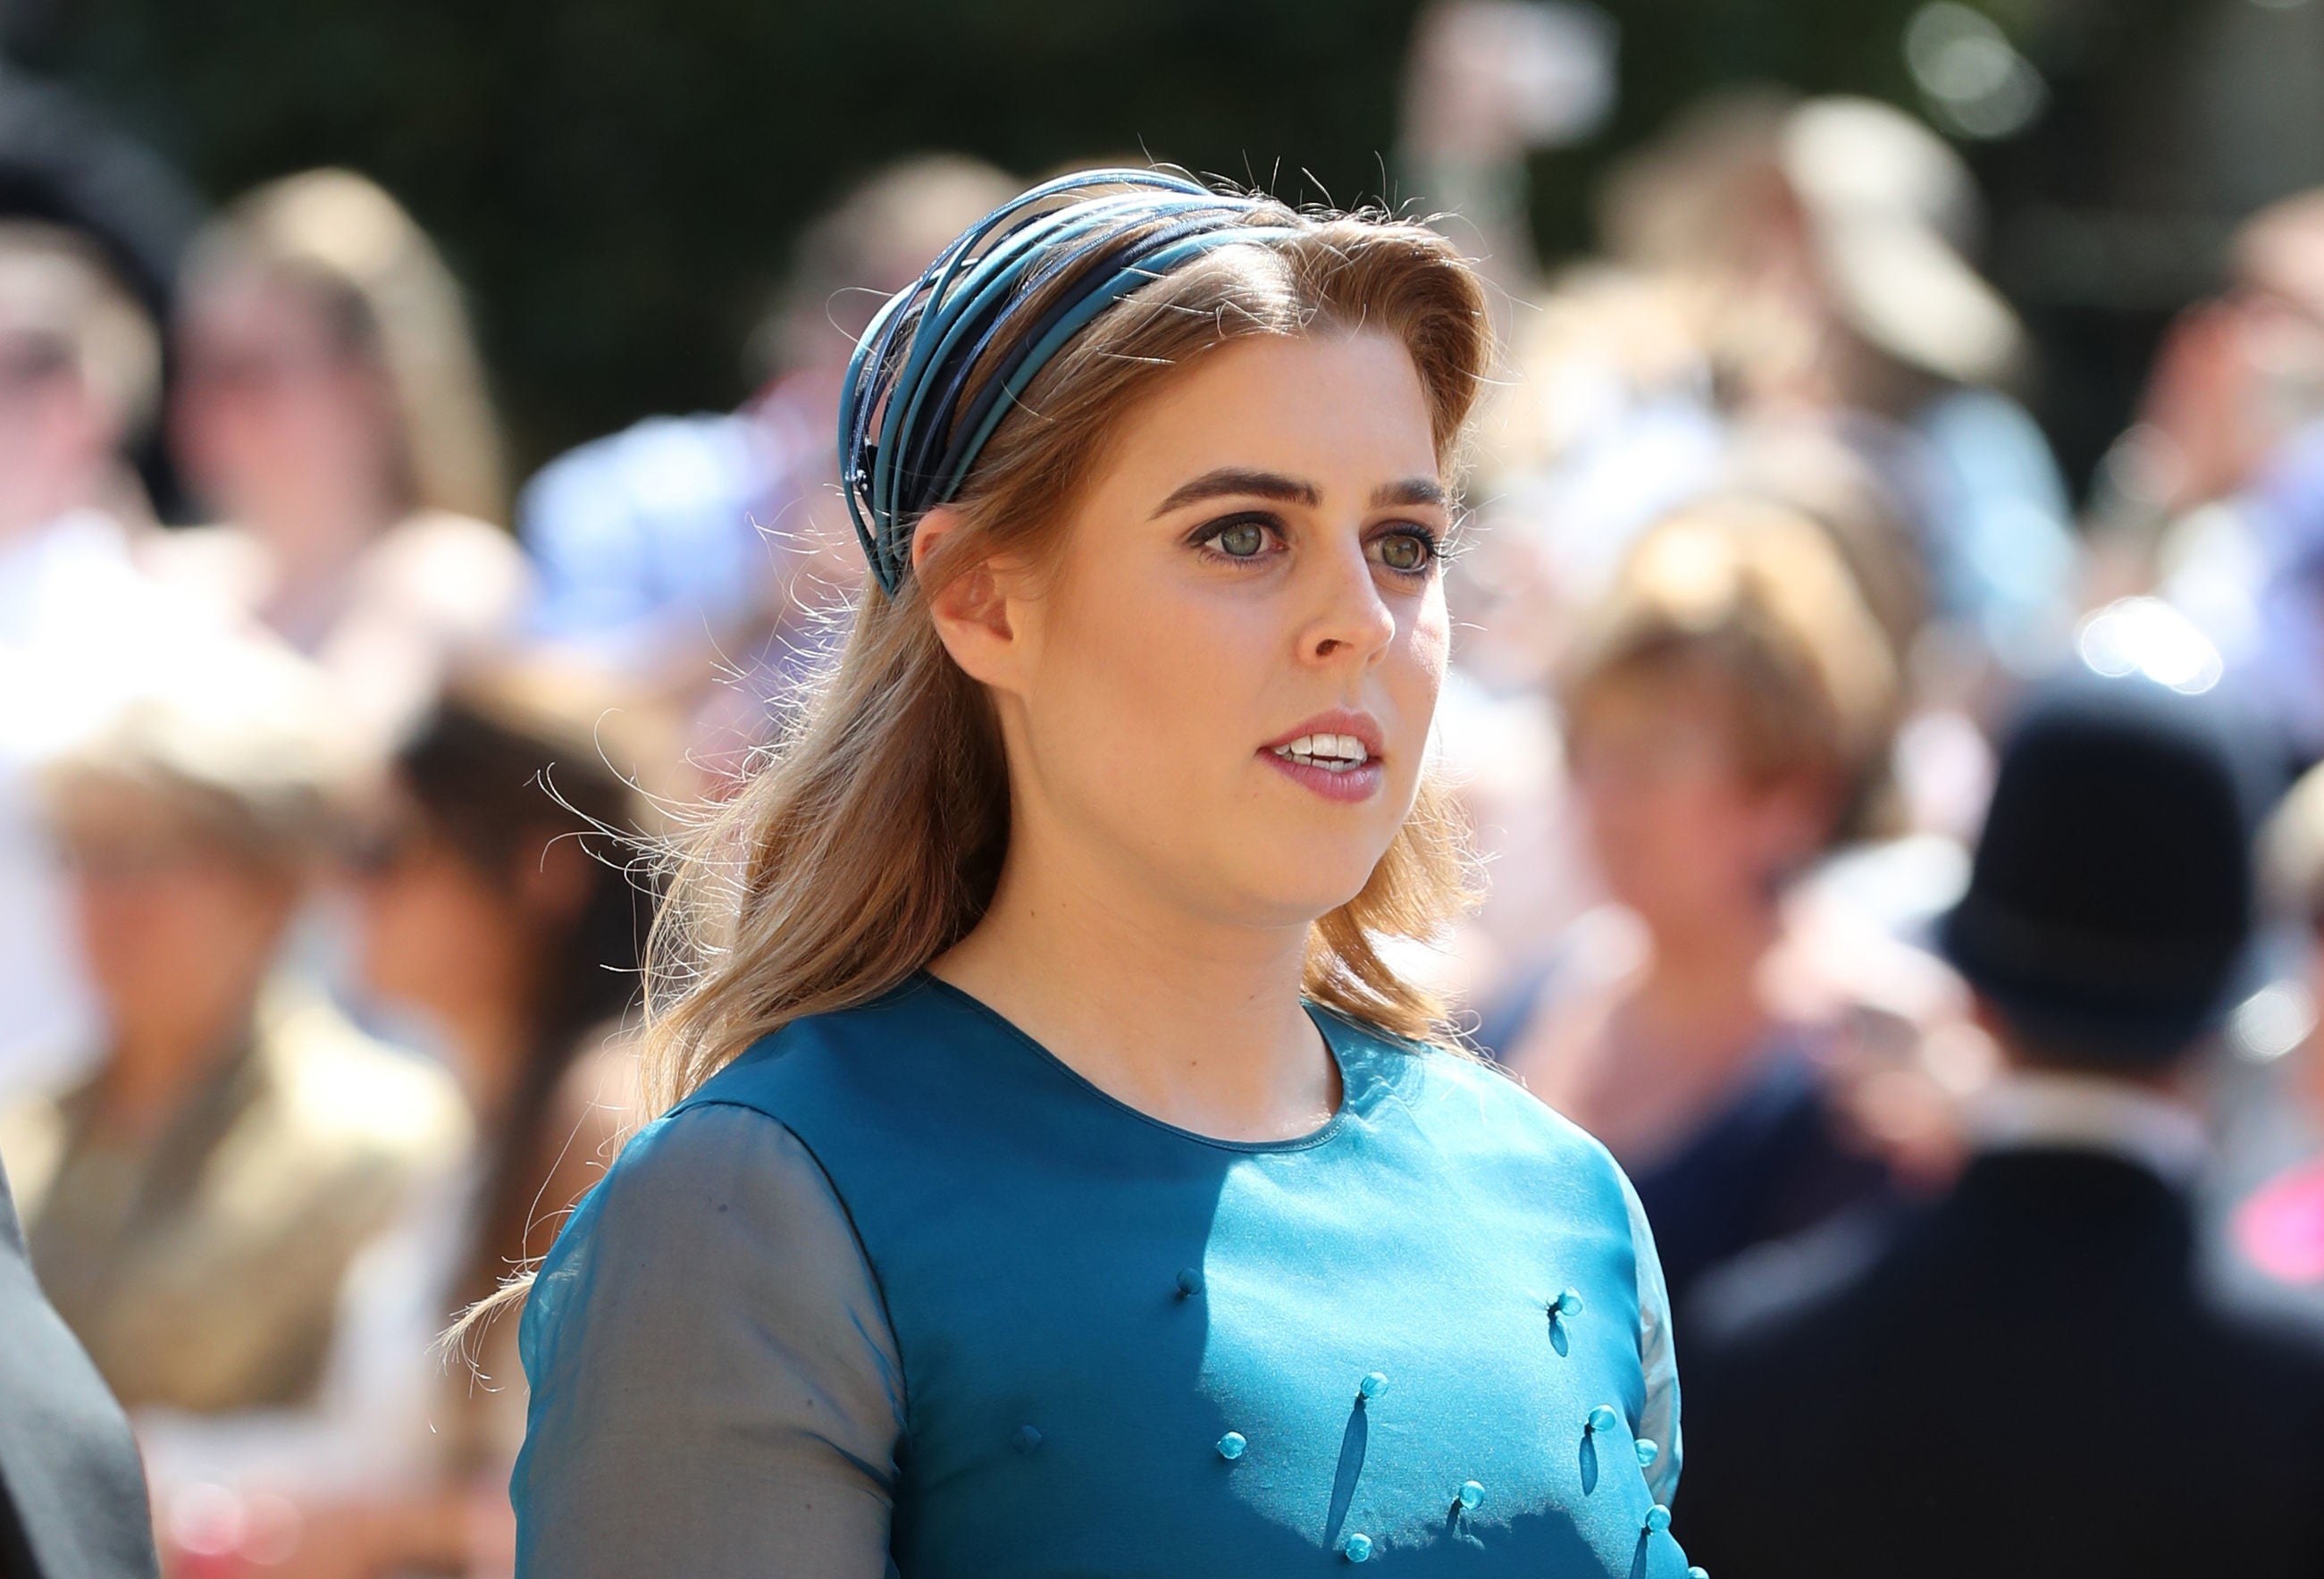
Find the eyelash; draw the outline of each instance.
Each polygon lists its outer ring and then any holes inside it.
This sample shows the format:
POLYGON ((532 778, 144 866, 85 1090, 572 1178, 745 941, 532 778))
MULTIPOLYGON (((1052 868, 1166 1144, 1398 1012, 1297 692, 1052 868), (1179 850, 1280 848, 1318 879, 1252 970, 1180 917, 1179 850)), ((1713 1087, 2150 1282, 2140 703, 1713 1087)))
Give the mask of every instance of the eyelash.
MULTIPOLYGON (((1226 554, 1212 546, 1227 531, 1240 526, 1257 525, 1281 540, 1286 534, 1281 522, 1272 515, 1245 511, 1206 522, 1190 536, 1189 541, 1213 561, 1244 568, 1274 557, 1268 553, 1247 557, 1226 554)), ((1404 522, 1393 523, 1370 540, 1375 543, 1391 537, 1409 537, 1424 543, 1427 557, 1419 568, 1405 571, 1375 560, 1379 568, 1402 579, 1416 582, 1425 578, 1447 559, 1447 546, 1435 531, 1418 522, 1404 522)))

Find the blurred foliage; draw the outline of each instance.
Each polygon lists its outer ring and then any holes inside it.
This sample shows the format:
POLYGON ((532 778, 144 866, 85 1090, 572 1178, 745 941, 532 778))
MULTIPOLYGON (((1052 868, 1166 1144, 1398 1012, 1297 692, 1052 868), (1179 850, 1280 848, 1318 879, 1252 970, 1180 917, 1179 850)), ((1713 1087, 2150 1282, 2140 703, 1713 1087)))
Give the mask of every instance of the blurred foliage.
MULTIPOLYGON (((16 0, 14 57, 83 90, 178 162, 213 201, 261 179, 317 163, 345 162, 385 182, 442 242, 475 301, 522 464, 648 412, 733 404, 747 389, 738 347, 781 273, 788 240, 801 221, 879 162, 927 146, 956 146, 1028 174, 1085 157, 1139 153, 1268 185, 1287 198, 1411 199, 1391 171, 1399 69, 1418 0, 16 0)), ((1536 226, 1551 258, 1587 245, 1587 193, 1602 163, 1710 86, 1748 79, 1910 98, 1897 39, 1914 0, 1622 0, 1621 100, 1610 127, 1589 145, 1536 159, 1536 226)))

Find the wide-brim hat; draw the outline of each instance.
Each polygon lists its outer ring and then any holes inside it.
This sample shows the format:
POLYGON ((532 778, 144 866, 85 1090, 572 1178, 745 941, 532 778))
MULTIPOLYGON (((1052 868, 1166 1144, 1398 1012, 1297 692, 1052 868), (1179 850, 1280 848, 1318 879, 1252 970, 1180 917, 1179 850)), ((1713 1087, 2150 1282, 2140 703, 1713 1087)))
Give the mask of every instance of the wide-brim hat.
POLYGON ((1889 106, 1861 98, 1829 97, 1809 101, 1791 112, 1779 135, 1777 162, 1801 208, 1825 283, 1840 315, 1866 341, 1901 362, 1947 380, 1977 385, 2007 383, 2024 370, 2027 339, 2018 315, 1969 261, 1979 242, 1983 207, 1973 176, 1959 154, 1929 127, 1889 106))

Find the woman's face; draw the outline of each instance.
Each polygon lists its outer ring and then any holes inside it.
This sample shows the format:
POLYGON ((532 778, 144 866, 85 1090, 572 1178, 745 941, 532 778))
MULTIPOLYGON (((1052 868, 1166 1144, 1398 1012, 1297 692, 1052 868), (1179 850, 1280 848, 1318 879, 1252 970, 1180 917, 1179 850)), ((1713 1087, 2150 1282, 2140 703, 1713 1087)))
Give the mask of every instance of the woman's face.
POLYGON ((479 1003, 489 1004, 510 995, 532 944, 514 873, 496 883, 434 830, 417 802, 398 789, 370 811, 368 834, 349 864, 360 919, 359 969, 365 990, 381 1000, 448 1022, 463 1020, 479 1003))
POLYGON ((1746 773, 1736 747, 1731 708, 1716 686, 1698 677, 1633 677, 1609 679, 1581 700, 1569 725, 1570 762, 1596 867, 1610 897, 1637 913, 1652 931, 1687 929, 1761 916, 1783 873, 1812 854, 1821 834, 1819 803, 1803 782, 1757 783, 1746 773))
POLYGON ((1412 807, 1449 641, 1436 551, 1452 522, 1422 383, 1402 342, 1378 333, 1335 334, 1233 341, 1191 364, 1122 421, 1100 471, 1070 516, 1057 564, 1007 602, 1008 642, 963 661, 994 689, 1009 749, 1019 839, 1068 864, 1074 881, 1232 926, 1303 926, 1360 891, 1412 807))
POLYGON ((342 499, 351 490, 384 494, 392 489, 392 424, 384 381, 376 368, 347 347, 322 302, 309 291, 245 271, 213 278, 191 295, 180 325, 180 374, 171 413, 172 447, 193 487, 219 515, 269 531, 292 531, 316 501, 342 499))
POLYGON ((208 1030, 247 1011, 275 956, 298 900, 298 885, 208 835, 165 798, 135 784, 98 779, 76 783, 56 812, 55 833, 66 869, 79 950, 110 1023, 124 1036, 169 1035, 189 1025, 208 1030))

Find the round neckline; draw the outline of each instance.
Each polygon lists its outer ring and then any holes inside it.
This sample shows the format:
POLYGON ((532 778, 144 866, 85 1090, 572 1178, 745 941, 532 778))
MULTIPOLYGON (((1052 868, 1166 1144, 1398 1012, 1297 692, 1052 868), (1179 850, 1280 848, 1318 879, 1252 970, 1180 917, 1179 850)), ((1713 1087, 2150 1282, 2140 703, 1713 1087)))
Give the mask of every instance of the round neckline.
POLYGON ((1268 1140, 1240 1140, 1208 1135, 1179 1126, 1143 1110, 1103 1089, 990 1004, 923 967, 915 973, 915 981, 987 1022, 1014 1046, 1031 1056, 1102 1103, 1152 1128, 1188 1142, 1214 1150, 1253 1155, 1305 1151, 1326 1144, 1341 1131, 1355 1104, 1360 1082, 1340 1038, 1351 1029, 1333 1022, 1338 1018, 1303 996, 1302 1007, 1322 1038, 1341 1079, 1341 1097, 1334 1110, 1320 1127, 1304 1135, 1268 1140))

